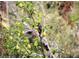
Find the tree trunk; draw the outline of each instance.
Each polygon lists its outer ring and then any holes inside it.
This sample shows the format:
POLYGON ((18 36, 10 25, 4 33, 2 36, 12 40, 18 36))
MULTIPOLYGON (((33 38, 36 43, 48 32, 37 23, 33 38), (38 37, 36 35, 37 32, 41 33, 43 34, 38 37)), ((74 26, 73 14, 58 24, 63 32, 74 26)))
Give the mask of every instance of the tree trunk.
POLYGON ((5 19, 7 16, 7 2, 1 1, 0 2, 0 56, 4 54, 5 50, 3 46, 4 42, 3 43, 4 40, 2 31, 3 29, 2 23, 4 17, 5 19))

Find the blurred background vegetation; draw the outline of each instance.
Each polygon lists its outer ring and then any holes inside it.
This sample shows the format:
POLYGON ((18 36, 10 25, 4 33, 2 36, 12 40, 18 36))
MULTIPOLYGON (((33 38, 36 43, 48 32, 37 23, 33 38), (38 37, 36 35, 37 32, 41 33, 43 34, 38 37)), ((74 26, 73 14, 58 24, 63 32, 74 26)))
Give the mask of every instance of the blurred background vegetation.
MULTIPOLYGON (((77 38, 76 34, 79 29, 78 30, 79 18, 79 2, 75 2, 73 3, 73 7, 71 12, 69 16, 70 16, 70 20, 73 21, 74 25, 74 26, 72 29, 71 26, 67 24, 67 23, 58 13, 58 7, 59 3, 62 3, 58 1, 49 1, 39 2, 41 1, 33 2, 34 1, 27 2, 25 1, 11 2, 9 0, 8 5, 8 11, 9 27, 4 24, 5 28, 3 28, 1 32, 3 37, 4 43, 3 47, 4 45, 5 51, 3 55, 2 53, 0 57, 20 57, 25 58, 23 57, 32 58, 42 58, 43 56, 40 48, 41 46, 39 44, 39 39, 37 36, 34 40, 36 41, 32 44, 30 44, 28 39, 27 36, 24 35, 25 29, 26 31, 25 26, 26 28, 25 24, 29 24, 30 28, 36 30, 37 32, 37 27, 38 23, 41 23, 42 27, 43 27, 42 36, 46 38, 49 45, 51 51, 54 56, 54 57, 58 58, 57 57, 61 58, 62 57, 79 57, 79 40, 77 38)), ((46 54, 46 50, 44 53, 46 54)), ((46 55, 45 57, 47 57, 46 55)))

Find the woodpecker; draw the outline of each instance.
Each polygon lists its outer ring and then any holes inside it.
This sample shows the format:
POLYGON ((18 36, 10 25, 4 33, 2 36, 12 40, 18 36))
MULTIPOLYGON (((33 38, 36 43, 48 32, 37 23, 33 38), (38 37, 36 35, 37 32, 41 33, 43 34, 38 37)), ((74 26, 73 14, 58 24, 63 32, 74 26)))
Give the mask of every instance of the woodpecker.
POLYGON ((25 32, 25 34, 28 38, 30 43, 34 43, 34 38, 37 37, 38 34, 37 33, 35 30, 29 30, 25 32))
POLYGON ((44 36, 43 38, 41 34, 42 32, 42 27, 40 23, 38 23, 38 32, 37 32, 33 29, 29 29, 28 27, 30 26, 25 27, 29 30, 26 30, 24 34, 27 36, 30 43, 34 43, 34 38, 37 37, 38 37, 41 45, 40 45, 43 53, 43 47, 48 53, 48 57, 51 57, 51 55, 48 43, 46 38, 44 36))

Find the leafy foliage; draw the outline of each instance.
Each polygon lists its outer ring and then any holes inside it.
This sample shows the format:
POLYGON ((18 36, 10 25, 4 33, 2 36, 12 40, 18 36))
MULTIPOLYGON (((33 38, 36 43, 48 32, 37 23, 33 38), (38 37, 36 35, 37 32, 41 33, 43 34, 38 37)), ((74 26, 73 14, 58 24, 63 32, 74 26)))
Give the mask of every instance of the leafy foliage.
POLYGON ((39 44, 39 40, 38 39, 40 38, 37 37, 33 40, 35 40, 34 44, 32 44, 34 43, 30 44, 28 38, 24 35, 25 27, 26 22, 27 23, 31 25, 29 26, 37 31, 37 24, 41 22, 42 18, 40 17, 42 17, 41 13, 37 13, 35 9, 34 8, 34 4, 31 2, 16 2, 16 6, 18 6, 18 8, 22 9, 26 12, 24 13, 29 13, 27 15, 31 17, 20 16, 20 18, 23 20, 19 21, 17 20, 13 22, 10 26, 9 30, 6 30, 5 27, 3 31, 5 31, 4 34, 5 38, 3 39, 5 39, 5 43, 4 46, 7 50, 6 49, 6 54, 9 54, 6 56, 15 57, 43 57, 41 56, 37 56, 37 54, 40 54, 41 55, 40 51, 41 52, 39 49, 40 45, 39 44), (32 17, 37 17, 37 19, 36 19, 32 17), (34 15, 35 16, 32 15, 33 13, 34 15), (35 56, 34 54, 35 52, 35 56))
MULTIPOLYGON (((75 34, 77 30, 76 25, 77 27, 76 22, 78 23, 78 17, 79 13, 76 12, 79 10, 75 11, 73 10, 71 14, 69 15, 70 17, 70 21, 71 19, 74 23, 75 25, 76 26, 71 29, 63 19, 61 16, 59 16, 57 8, 58 8, 58 5, 57 4, 61 2, 51 2, 53 3, 48 2, 46 3, 49 3, 50 6, 51 7, 46 9, 47 6, 48 5, 43 2, 35 2, 29 1, 31 2, 19 1, 18 1, 14 3, 15 7, 15 9, 11 12, 10 10, 9 15, 10 27, 3 28, 2 32, 4 39, 4 48, 6 49, 5 54, 6 55, 1 57, 21 57, 26 58, 24 57, 33 58, 42 58, 43 56, 41 49, 40 40, 39 42, 39 37, 35 37, 34 39, 34 43, 30 43, 28 37, 24 35, 24 34, 26 30, 25 28, 27 27, 24 25, 28 24, 30 26, 27 26, 31 28, 29 29, 34 29, 37 33, 38 31, 38 23, 42 24, 43 27, 42 32, 42 36, 47 38, 49 40, 47 40, 49 44, 50 49, 54 56, 57 57, 73 57, 74 54, 72 50, 75 48, 76 44, 75 40, 77 39, 75 35, 75 34), (40 8, 43 7, 43 10, 40 8), (6 29, 7 28, 9 29, 6 29)), ((45 51, 44 53, 46 54, 47 52, 45 51)), ((79 6, 79 5, 75 5, 75 6, 79 6)), ((78 7, 74 8, 74 9, 78 9, 76 8, 78 7)))

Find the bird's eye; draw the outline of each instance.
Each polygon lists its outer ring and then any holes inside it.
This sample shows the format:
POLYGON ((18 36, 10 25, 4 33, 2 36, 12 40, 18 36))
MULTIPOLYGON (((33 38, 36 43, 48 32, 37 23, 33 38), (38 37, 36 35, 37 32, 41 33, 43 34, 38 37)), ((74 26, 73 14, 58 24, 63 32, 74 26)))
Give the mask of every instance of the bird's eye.
POLYGON ((28 31, 30 32, 27 32, 27 34, 32 34, 32 31, 28 31))

